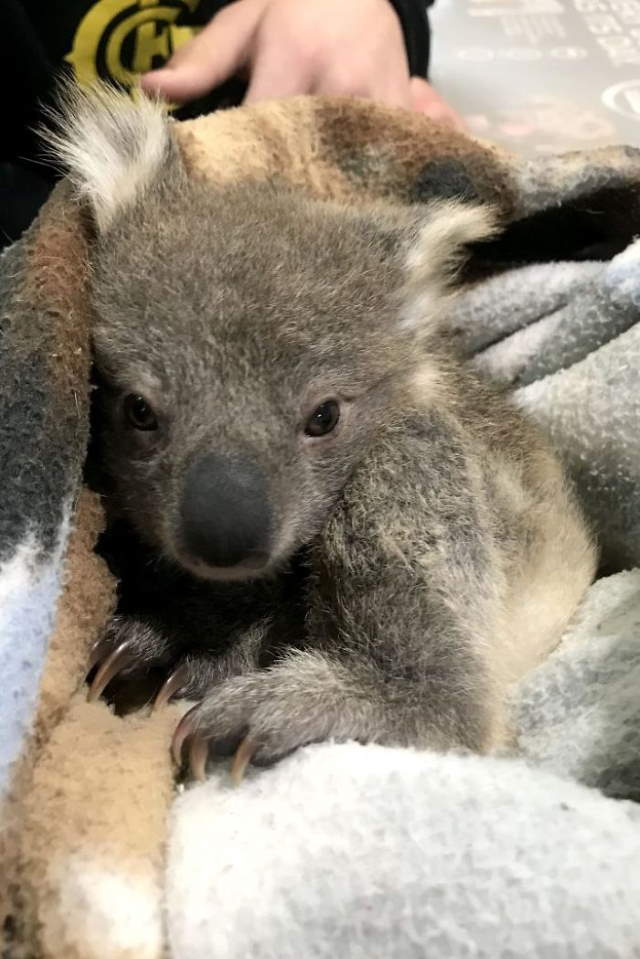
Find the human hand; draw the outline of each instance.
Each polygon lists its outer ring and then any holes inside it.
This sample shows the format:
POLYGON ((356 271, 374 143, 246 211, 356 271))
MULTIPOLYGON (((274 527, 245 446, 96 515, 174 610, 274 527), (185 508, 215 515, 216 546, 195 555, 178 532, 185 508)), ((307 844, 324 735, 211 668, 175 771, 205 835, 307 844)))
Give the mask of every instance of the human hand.
POLYGON ((462 119, 455 111, 436 91, 427 81, 419 77, 412 77, 410 81, 410 89, 411 109, 416 112, 420 112, 436 121, 448 124, 459 130, 464 130, 464 124, 462 119))
POLYGON ((411 108, 412 96, 405 44, 400 22, 390 0, 297 0, 238 0, 223 8, 195 38, 179 50, 163 68, 147 74, 141 79, 143 88, 179 104, 201 97, 233 76, 243 72, 248 73, 249 81, 245 102, 308 93, 365 97, 394 106, 411 108))

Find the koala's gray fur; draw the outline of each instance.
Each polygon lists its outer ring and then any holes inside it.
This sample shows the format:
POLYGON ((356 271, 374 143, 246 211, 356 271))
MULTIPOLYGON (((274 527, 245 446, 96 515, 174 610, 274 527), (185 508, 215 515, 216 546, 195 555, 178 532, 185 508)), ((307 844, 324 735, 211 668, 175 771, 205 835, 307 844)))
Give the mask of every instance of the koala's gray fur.
MULTIPOLYGON (((122 203, 100 193, 92 265, 96 361, 102 381, 104 461, 114 485, 110 509, 134 526, 139 543, 131 547, 136 577, 145 579, 140 609, 125 588, 121 616, 113 628, 114 643, 127 636, 144 666, 187 662, 186 693, 201 698, 197 726, 223 749, 250 733, 258 762, 274 760, 304 743, 332 737, 430 748, 487 750, 504 736, 504 689, 554 647, 594 572, 594 550, 561 468, 542 436, 511 404, 452 356, 441 322, 448 264, 463 243, 489 231, 486 213, 464 206, 355 209, 309 199, 273 182, 217 186, 188 177, 168 132, 122 203), (213 453, 221 460, 249 459, 264 481, 269 513, 269 554, 259 571, 209 567, 185 548, 180 509, 191 464, 213 453), (305 417, 327 397, 338 397, 342 410, 336 430, 319 440, 303 436, 305 417), (143 433, 124 426, 123 395, 141 393, 159 416, 160 429, 143 433)), ((91 179, 92 169, 76 145, 76 180, 91 179)), ((95 204, 95 183, 84 190, 95 204)))

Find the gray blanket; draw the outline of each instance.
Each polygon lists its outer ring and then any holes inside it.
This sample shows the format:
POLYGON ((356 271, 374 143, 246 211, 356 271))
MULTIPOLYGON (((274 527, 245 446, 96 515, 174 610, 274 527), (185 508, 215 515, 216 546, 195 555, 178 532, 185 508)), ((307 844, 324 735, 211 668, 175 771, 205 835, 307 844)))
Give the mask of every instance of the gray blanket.
POLYGON ((640 419, 640 391, 637 383, 640 365, 640 242, 635 242, 609 262, 555 263, 526 267, 486 281, 461 299, 452 320, 465 350, 476 354, 475 363, 499 382, 516 387, 520 404, 537 418, 548 431, 570 467, 602 544, 604 562, 617 568, 640 564, 640 443, 637 436, 640 419))

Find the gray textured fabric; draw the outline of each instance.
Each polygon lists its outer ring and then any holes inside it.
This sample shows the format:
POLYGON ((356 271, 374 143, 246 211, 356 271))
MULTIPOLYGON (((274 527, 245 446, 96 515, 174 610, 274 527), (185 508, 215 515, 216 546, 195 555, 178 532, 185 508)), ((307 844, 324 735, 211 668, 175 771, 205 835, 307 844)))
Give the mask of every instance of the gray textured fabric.
POLYGON ((558 651, 523 683, 514 696, 519 755, 516 759, 445 756, 351 744, 308 747, 271 770, 252 772, 238 791, 230 788, 223 772, 183 795, 174 806, 167 877, 168 927, 174 959, 430 959, 567 959, 633 959, 640 956, 640 806, 606 797, 594 785, 618 796, 638 794, 640 741, 640 570, 599 581, 593 588, 574 627, 558 651))
POLYGON ((591 589, 570 632, 557 652, 519 686, 514 707, 516 724, 519 731, 519 751, 539 767, 599 789, 609 796, 640 801, 640 570, 601 579, 591 589))
POLYGON ((54 216, 64 201, 66 186, 61 183, 32 229, 0 256, 0 673, 4 685, 0 702, 0 795, 4 795, 10 780, 11 766, 23 749, 38 699, 38 688, 62 580, 62 565, 88 437, 88 323, 77 308, 82 289, 83 265, 70 259, 80 248, 72 215, 54 216))
POLYGON ((617 569, 640 565, 640 391, 637 386, 640 362, 640 240, 607 263, 564 263, 530 266, 492 279, 467 292, 457 303, 451 320, 464 349, 475 356, 475 364, 497 381, 515 387, 519 403, 541 423, 568 464, 602 546, 604 565, 617 569))

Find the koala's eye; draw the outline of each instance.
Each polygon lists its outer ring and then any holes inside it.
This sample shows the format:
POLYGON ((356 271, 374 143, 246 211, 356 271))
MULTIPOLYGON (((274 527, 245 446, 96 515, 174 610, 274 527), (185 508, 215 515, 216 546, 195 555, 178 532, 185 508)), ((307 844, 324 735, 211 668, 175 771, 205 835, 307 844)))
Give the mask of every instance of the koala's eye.
POLYGON ((315 409, 307 421, 305 429, 306 435, 312 437, 319 437, 329 433, 334 429, 338 422, 340 417, 340 408, 337 400, 327 400, 315 409))
POLYGON ((141 395, 130 394, 125 397, 124 404, 124 409, 125 415, 129 423, 138 430, 145 431, 151 431, 158 428, 158 422, 156 416, 151 407, 141 395))

